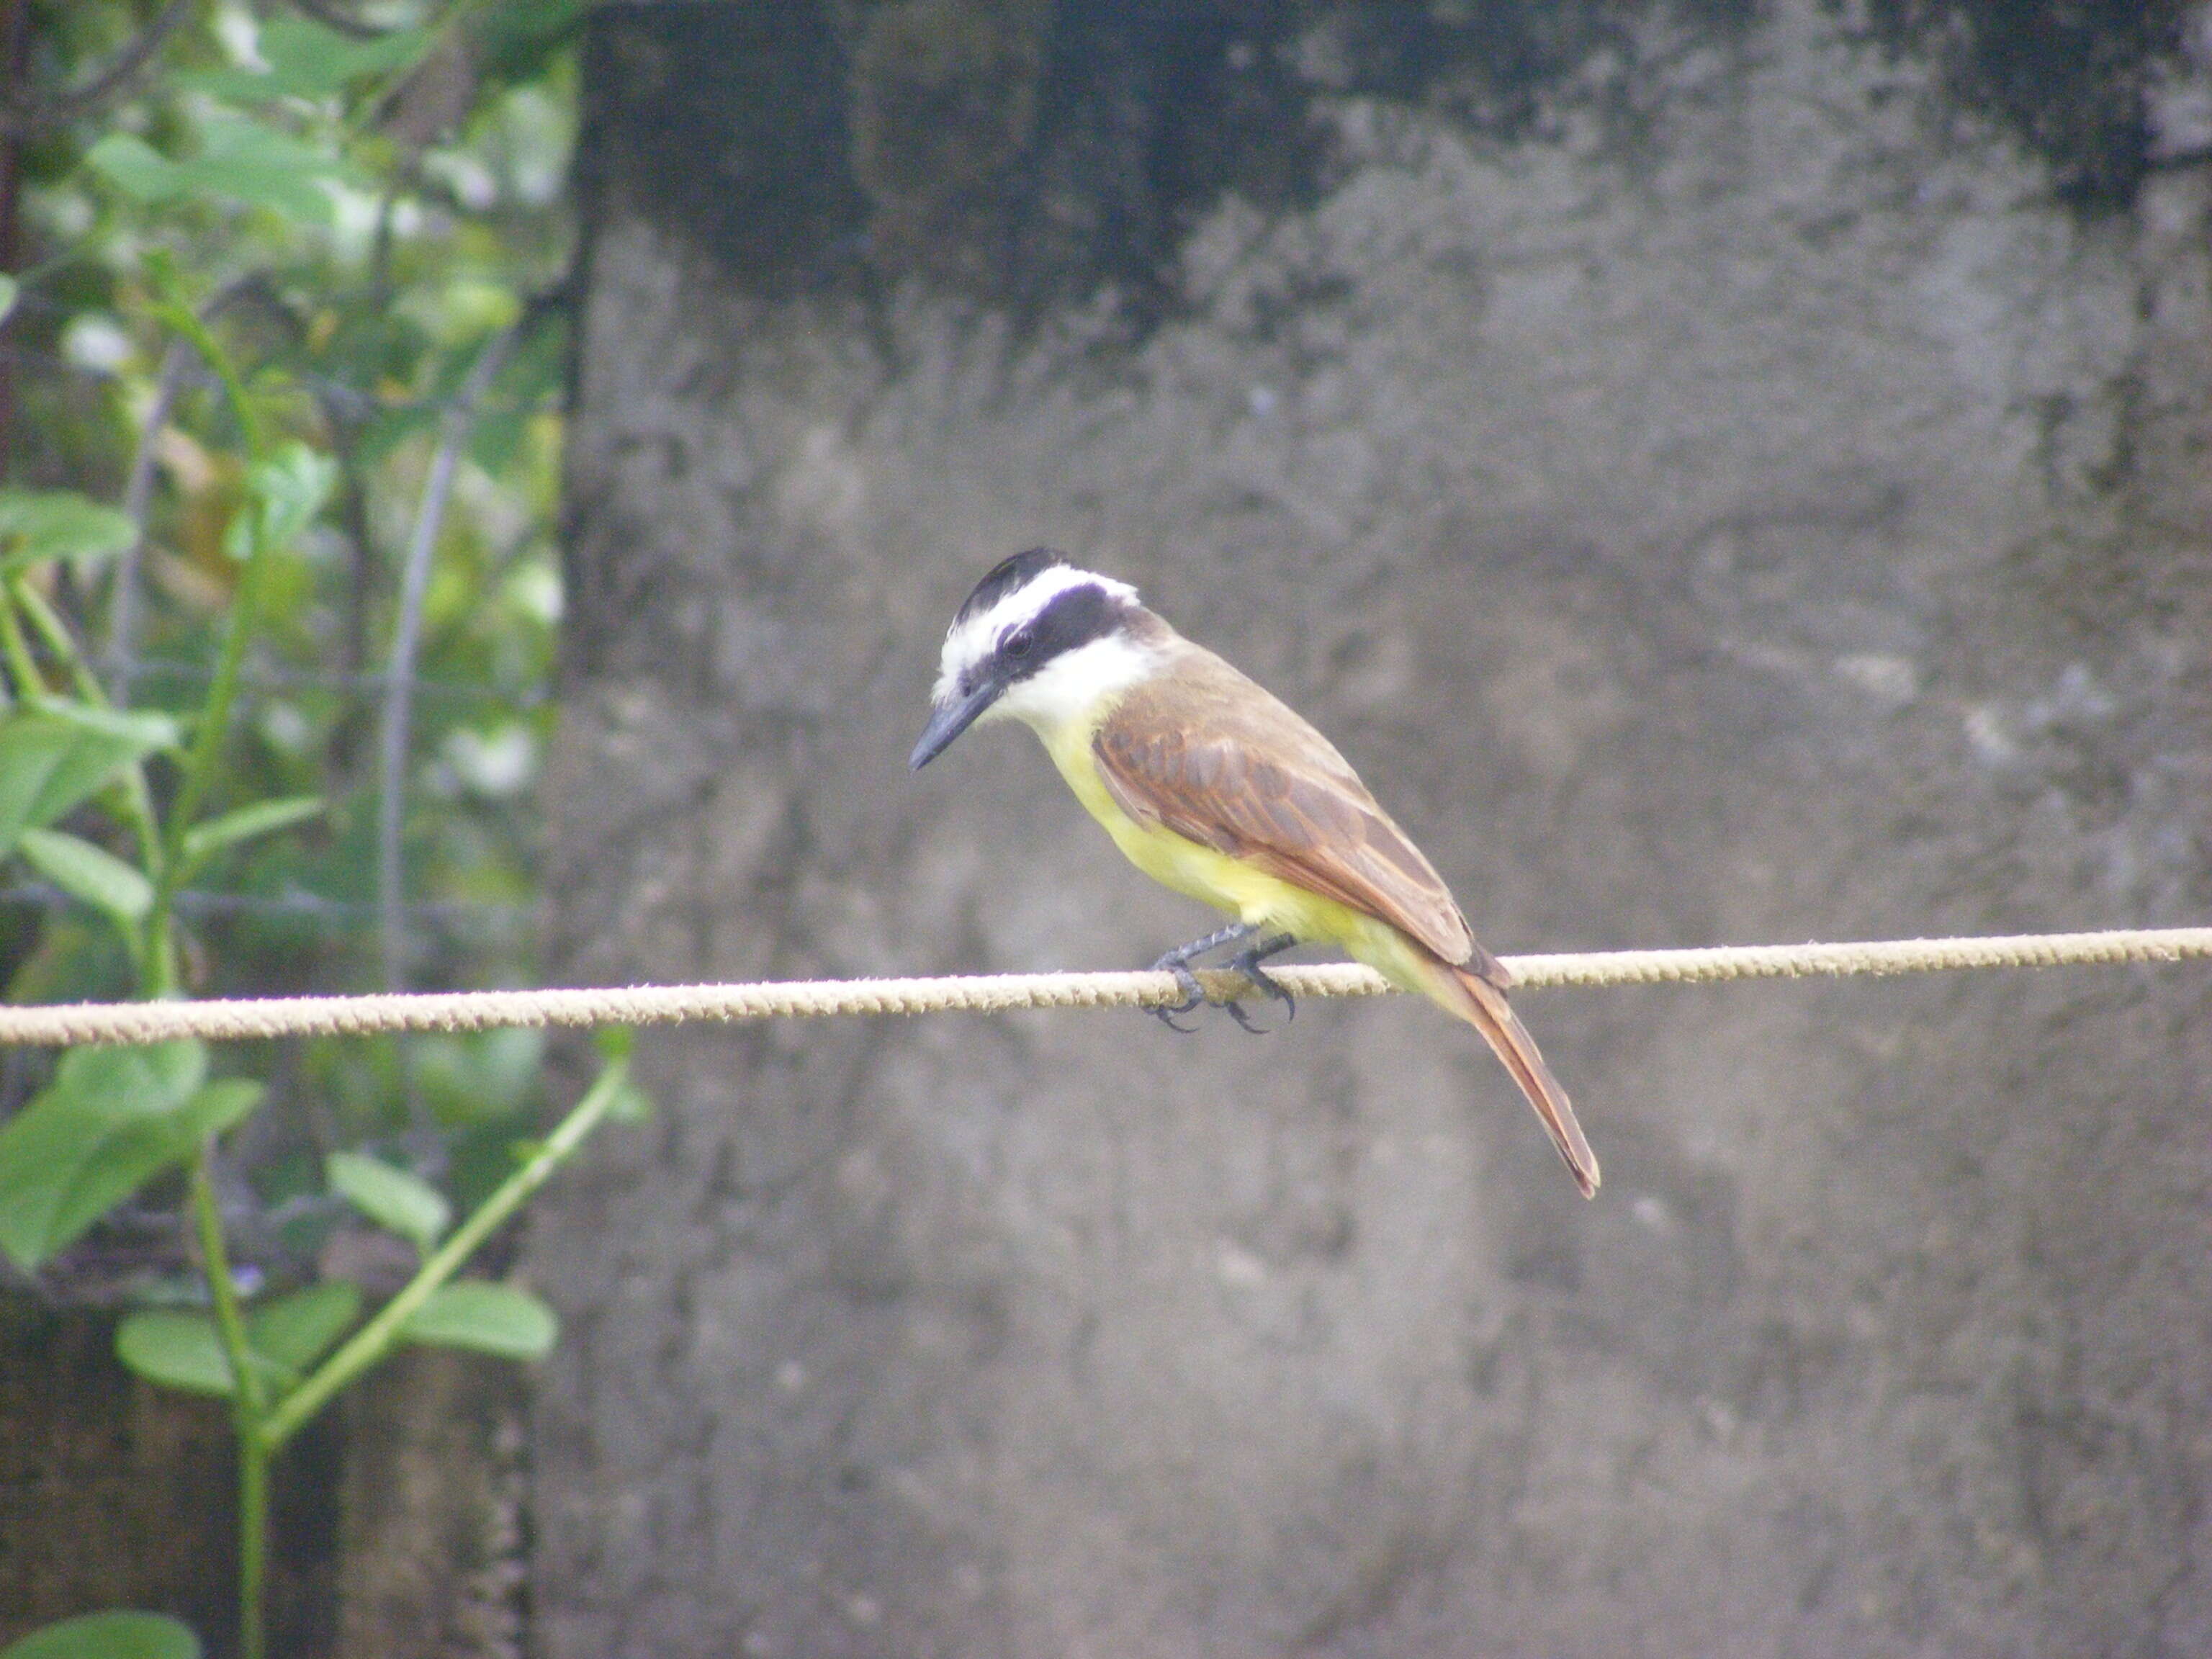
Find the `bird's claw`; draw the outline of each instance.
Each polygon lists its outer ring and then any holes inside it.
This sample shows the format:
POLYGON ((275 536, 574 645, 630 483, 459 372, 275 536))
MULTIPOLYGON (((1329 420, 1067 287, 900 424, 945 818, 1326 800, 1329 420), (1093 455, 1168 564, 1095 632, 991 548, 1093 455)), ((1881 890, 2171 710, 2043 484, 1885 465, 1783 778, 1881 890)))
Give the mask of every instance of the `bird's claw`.
MULTIPOLYGON (((1285 1025, 1295 1019, 1296 1002, 1291 994, 1260 965, 1266 957, 1288 948, 1296 941, 1288 935, 1281 935, 1243 951, 1225 963, 1227 969, 1242 973, 1255 989, 1285 1006, 1285 1025)), ((1243 1009, 1241 1001, 1231 1001, 1225 1006, 1240 1027, 1249 1034, 1263 1035, 1274 1029, 1254 1023, 1243 1009)))
POLYGON ((1182 1035, 1194 1034, 1198 1029, 1196 1025, 1187 1026, 1177 1024, 1175 1016, 1188 1012, 1204 1005, 1206 1000, 1202 987, 1187 965, 1183 962, 1164 959, 1155 966, 1155 970, 1172 972, 1184 999, 1177 1004, 1157 1006, 1148 1010, 1170 1030, 1182 1035))
POLYGON ((1149 1010, 1172 1030, 1187 1035, 1194 1032, 1198 1027, 1179 1025, 1173 1017, 1195 1010, 1207 1001, 1204 990, 1188 963, 1212 950, 1242 941, 1257 929, 1248 924, 1233 924, 1213 933, 1167 952, 1152 964, 1152 971, 1172 973, 1184 1000, 1175 1005, 1157 1006, 1149 1010))
POLYGON ((1255 1022, 1244 1011, 1241 1002, 1232 1001, 1223 1006, 1240 1027, 1249 1035, 1267 1035, 1273 1029, 1255 1022))
MULTIPOLYGON (((1183 1000, 1148 1010, 1178 1034, 1191 1034, 1198 1028, 1177 1024, 1175 1016, 1192 1012, 1210 1000, 1188 963, 1206 951, 1241 942, 1259 930, 1255 924, 1237 924, 1165 954, 1153 964, 1153 970, 1174 974, 1183 1000)), ((1224 968, 1243 974, 1252 987, 1283 1004, 1286 1010, 1286 1024, 1295 1018, 1296 1004, 1292 995, 1260 966, 1264 959, 1295 944, 1292 935, 1281 934, 1263 940, 1226 961, 1224 968)), ((1242 1029, 1249 1034, 1261 1035, 1273 1029, 1255 1023, 1237 1000, 1222 1004, 1242 1029)))

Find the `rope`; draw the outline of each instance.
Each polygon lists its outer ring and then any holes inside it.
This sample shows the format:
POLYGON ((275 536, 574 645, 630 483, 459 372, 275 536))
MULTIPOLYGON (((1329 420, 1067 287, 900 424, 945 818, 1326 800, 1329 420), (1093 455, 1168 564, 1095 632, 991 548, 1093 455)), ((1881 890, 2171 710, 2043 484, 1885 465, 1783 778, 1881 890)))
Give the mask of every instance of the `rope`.
MULTIPOLYGON (((665 1024, 688 1021, 1066 1007, 1153 1006, 1178 1000, 1176 979, 1165 972, 1103 972, 608 988, 580 988, 234 1000, 0 1007, 0 1045, 143 1044, 177 1038, 238 1039, 524 1027, 665 1024)), ((2212 957, 2212 927, 2043 935, 1526 956, 1504 958, 1517 985, 1528 988, 1718 981, 1759 977, 1893 974, 1954 969, 2168 962, 2212 957)), ((1268 973, 1298 997, 1376 995, 1391 988, 1374 970, 1352 964, 1272 967, 1268 973)), ((1211 998, 1226 1001, 1250 988, 1240 973, 1215 970, 1198 975, 1211 998)))

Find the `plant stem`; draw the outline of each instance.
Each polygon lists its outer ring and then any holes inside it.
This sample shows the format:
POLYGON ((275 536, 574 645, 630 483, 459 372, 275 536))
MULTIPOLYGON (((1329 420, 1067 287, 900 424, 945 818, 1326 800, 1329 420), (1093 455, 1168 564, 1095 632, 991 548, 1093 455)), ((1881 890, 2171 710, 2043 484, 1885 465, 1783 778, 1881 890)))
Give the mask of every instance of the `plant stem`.
POLYGON ((19 574, 10 579, 9 592, 46 645, 67 673, 81 700, 95 707, 112 707, 105 690, 86 667, 66 623, 25 576, 19 574))
POLYGON ((239 1547, 240 1659, 262 1659, 265 1650, 264 1613, 270 1450, 259 1437, 241 1433, 239 1437, 239 1547))
POLYGON ((627 1079, 627 1062, 620 1058, 610 1060, 585 1096, 541 1146, 425 1261, 411 1280, 262 1421, 260 1431, 266 1449, 273 1453, 307 1423, 338 1390, 385 1356, 401 1339, 406 1322, 497 1227, 566 1161, 613 1106, 627 1079))
POLYGON ((167 298, 152 307, 155 317, 168 325, 191 346, 222 384, 226 399, 240 428, 250 466, 265 459, 265 439, 238 369, 204 318, 179 299, 167 298))
MULTIPOLYGON (((269 556, 258 503, 249 498, 244 507, 249 540, 248 552, 234 592, 216 665, 199 717, 161 843, 159 868, 148 871, 155 892, 144 924, 149 952, 156 940, 172 954, 173 905, 183 866, 183 842, 197 817, 219 764, 247 646, 252 634, 261 577, 269 556)), ((267 442, 236 367, 205 321, 188 306, 171 300, 155 307, 155 313, 190 343, 220 380, 246 447, 249 473, 266 458, 267 442)))
POLYGON ((0 605, 0 653, 3 652, 18 701, 32 702, 47 696, 47 689, 33 657, 13 605, 0 605))
POLYGON ((235 591, 214 676, 199 715, 177 794, 173 800, 157 869, 149 872, 155 890, 146 922, 148 939, 169 939, 176 890, 183 867, 183 843, 199 811, 217 769, 240 682, 245 653, 255 626, 259 585, 269 552, 257 522, 250 529, 251 548, 235 591))
POLYGON ((215 1142, 211 1135, 202 1145, 191 1167, 191 1199, 202 1258, 219 1333, 234 1383, 233 1413, 239 1455, 239 1576, 240 1659, 262 1659, 264 1646, 263 1604, 265 1573, 268 1467, 274 1448, 266 1433, 266 1403, 230 1272, 219 1204, 215 1192, 211 1165, 215 1142))
POLYGON ((198 1239, 218 1328, 236 1386, 237 1414, 241 1438, 251 1437, 266 1413, 260 1372, 252 1363, 251 1350, 229 1267, 222 1218, 212 1176, 213 1139, 210 1136, 196 1154, 191 1173, 191 1198, 198 1239))
POLYGON ((234 592, 214 675, 194 732, 194 738, 171 816, 167 853, 173 862, 179 859, 184 836, 193 823, 216 769, 242 671, 243 659, 254 627, 260 577, 269 550, 257 523, 249 529, 250 550, 234 592))

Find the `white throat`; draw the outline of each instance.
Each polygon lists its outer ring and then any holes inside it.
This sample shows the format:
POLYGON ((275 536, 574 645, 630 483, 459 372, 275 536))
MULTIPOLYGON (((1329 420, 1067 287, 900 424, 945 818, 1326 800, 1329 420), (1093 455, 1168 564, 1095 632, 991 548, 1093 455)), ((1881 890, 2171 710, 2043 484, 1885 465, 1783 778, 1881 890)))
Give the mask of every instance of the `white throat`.
POLYGON ((977 723, 981 725, 1004 717, 1020 720, 1048 740, 1073 725, 1093 725, 1124 693, 1157 672, 1158 653, 1115 632, 1058 656, 1033 675, 1012 685, 977 723))

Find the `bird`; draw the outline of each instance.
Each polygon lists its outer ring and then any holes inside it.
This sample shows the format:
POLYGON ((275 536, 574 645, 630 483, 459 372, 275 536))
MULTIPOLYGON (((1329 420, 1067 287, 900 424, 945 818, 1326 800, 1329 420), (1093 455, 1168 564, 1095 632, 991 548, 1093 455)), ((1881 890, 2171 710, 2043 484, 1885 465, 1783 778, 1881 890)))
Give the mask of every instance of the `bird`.
MULTIPOLYGON (((1568 1097, 1507 1000, 1510 973, 1478 943, 1444 881, 1327 738, 1282 701, 1146 607, 1131 584, 1076 566, 1065 553, 1039 546, 1004 558, 978 582, 957 611, 944 640, 929 716, 909 762, 919 771, 969 728, 1013 718, 1033 728, 1066 785, 1133 866, 1166 887, 1230 914, 1232 923, 1163 956, 1153 966, 1176 975, 1183 1000, 1153 1011, 1170 1024, 1206 1000, 1189 964, 1213 951, 1244 947, 1222 961, 1295 1015, 1295 1002, 1261 964, 1294 943, 1328 943, 1479 1030, 1528 1100, 1584 1197, 1595 1195, 1601 1173, 1568 1097)), ((1228 1009, 1247 1030, 1258 1030, 1233 1000, 1228 1009)))

